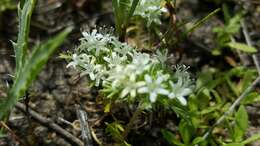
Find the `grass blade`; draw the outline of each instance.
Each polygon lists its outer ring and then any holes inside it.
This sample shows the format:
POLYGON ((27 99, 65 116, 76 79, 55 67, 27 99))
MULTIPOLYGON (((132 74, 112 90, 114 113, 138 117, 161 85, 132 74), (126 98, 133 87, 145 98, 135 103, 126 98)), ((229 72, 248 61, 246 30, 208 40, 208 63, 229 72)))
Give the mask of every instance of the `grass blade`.
POLYGON ((139 0, 133 0, 132 5, 131 3, 131 8, 130 8, 126 22, 126 26, 129 22, 129 21, 133 15, 137 6, 139 2, 139 0))
POLYGON ((195 23, 194 26, 193 26, 185 33, 188 34, 192 32, 197 28, 199 27, 214 15, 222 9, 219 8, 215 10, 207 15, 207 16, 200 20, 195 23))

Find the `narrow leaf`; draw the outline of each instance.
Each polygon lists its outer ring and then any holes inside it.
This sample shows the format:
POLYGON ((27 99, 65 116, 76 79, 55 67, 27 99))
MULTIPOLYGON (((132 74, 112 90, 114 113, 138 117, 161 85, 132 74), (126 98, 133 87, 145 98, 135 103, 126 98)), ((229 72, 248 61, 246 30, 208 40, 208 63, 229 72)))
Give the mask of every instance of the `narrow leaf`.
POLYGON ((253 47, 247 45, 243 43, 229 42, 231 43, 227 43, 227 44, 229 47, 243 51, 247 53, 253 53, 257 52, 257 49, 253 47))
POLYGON ((244 146, 244 144, 240 143, 232 143, 224 145, 225 146, 244 146))
POLYGON ((133 15, 137 6, 139 2, 139 0, 133 0, 131 7, 129 11, 126 23, 127 26, 129 22, 129 21, 133 15))
POLYGON ((30 27, 31 16, 36 3, 35 0, 27 0, 24 4, 18 5, 23 7, 18 7, 19 19, 19 28, 18 39, 16 45, 14 45, 16 60, 16 73, 18 73, 20 69, 24 65, 26 56, 26 52, 28 48, 28 39, 29 35, 30 27))
POLYGON ((242 140, 243 136, 245 133, 248 127, 248 115, 246 110, 244 106, 242 105, 241 105, 238 110, 236 114, 235 115, 235 121, 236 123, 234 129, 234 137, 236 142, 240 142, 242 140))
POLYGON ((19 99, 20 97, 24 96, 25 92, 31 84, 35 79, 36 77, 40 72, 48 60, 57 48, 60 46, 72 29, 71 28, 67 28, 67 29, 57 35, 57 36, 36 48, 35 49, 23 68, 21 68, 21 72, 19 72, 13 85, 8 94, 8 98, 5 100, 0 102, 0 119, 14 106, 19 99))
POLYGON ((196 22, 194 26, 191 26, 193 27, 189 29, 186 34, 188 34, 192 32, 197 28, 201 26, 203 24, 209 19, 222 9, 219 8, 210 13, 202 19, 196 22))
POLYGON ((258 140, 260 140, 260 133, 259 133, 257 134, 256 134, 247 139, 242 142, 244 144, 248 144, 258 140))

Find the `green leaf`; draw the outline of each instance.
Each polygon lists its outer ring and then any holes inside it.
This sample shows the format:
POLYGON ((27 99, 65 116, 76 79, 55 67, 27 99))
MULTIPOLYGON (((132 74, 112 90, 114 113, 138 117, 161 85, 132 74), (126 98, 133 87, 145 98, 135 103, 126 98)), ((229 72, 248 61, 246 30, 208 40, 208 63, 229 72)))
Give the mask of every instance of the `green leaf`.
POLYGON ((131 7, 129 11, 126 23, 128 24, 130 19, 133 15, 136 8, 139 2, 139 0, 133 0, 131 7))
POLYGON ((8 98, 0 103, 0 119, 14 106, 19 99, 20 97, 24 96, 25 92, 31 84, 35 79, 49 59, 54 52, 63 42, 69 33, 71 32, 72 28, 67 28, 52 39, 51 39, 45 43, 44 43, 37 48, 35 48, 31 56, 27 61, 26 63, 17 76, 14 83, 12 87, 8 93, 8 98))
POLYGON ((241 104, 252 104, 258 102, 260 102, 260 94, 257 92, 251 92, 253 93, 249 93, 241 102, 241 104))
POLYGON ((243 51, 247 53, 253 53, 257 52, 257 49, 253 47, 247 45, 243 43, 231 42, 227 43, 227 47, 228 45, 229 47, 243 51))
POLYGON ((112 123, 105 123, 107 126, 105 131, 111 136, 112 136, 113 139, 117 142, 123 143, 124 141, 123 133, 124 129, 122 124, 118 121, 116 121, 112 123))
POLYGON ((225 146, 244 146, 244 144, 240 143, 230 143, 228 144, 223 145, 225 146))
POLYGON ((248 144, 258 140, 260 140, 260 133, 259 133, 257 134, 256 134, 247 139, 242 142, 244 144, 248 144))
POLYGON ((30 28, 30 24, 31 18, 32 13, 35 6, 36 1, 34 0, 27 0, 23 5, 23 7, 18 7, 19 23, 19 30, 17 43, 13 43, 13 46, 15 50, 16 64, 16 77, 19 71, 20 73, 20 68, 22 68, 25 63, 27 56, 26 58, 26 54, 28 47, 28 40, 30 28))
POLYGON ((182 144, 178 139, 177 140, 173 133, 167 130, 163 129, 161 131, 164 139, 168 141, 167 142, 173 145, 182 146, 184 146, 183 142, 182 144))
POLYGON ((244 106, 242 105, 241 105, 238 110, 236 114, 235 115, 235 124, 236 122, 234 129, 234 137, 236 142, 240 142, 242 140, 243 136, 245 133, 248 127, 248 115, 246 110, 244 106))
POLYGON ((184 120, 181 120, 181 121, 178 127, 179 129, 179 131, 181 135, 181 137, 185 145, 188 145, 190 142, 194 133, 194 128, 188 123, 184 120))
POLYGON ((195 145, 205 141, 203 137, 196 137, 192 142, 193 145, 195 145))

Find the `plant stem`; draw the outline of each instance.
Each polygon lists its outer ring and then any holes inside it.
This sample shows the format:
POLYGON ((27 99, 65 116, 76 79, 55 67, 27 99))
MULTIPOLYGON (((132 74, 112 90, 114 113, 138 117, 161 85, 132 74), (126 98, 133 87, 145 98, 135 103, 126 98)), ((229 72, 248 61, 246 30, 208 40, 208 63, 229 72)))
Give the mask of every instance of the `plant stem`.
MULTIPOLYGON (((253 44, 249 35, 248 32, 246 25, 244 21, 245 20, 241 20, 241 22, 240 22, 242 27, 243 33, 245 37, 245 39, 247 43, 248 46, 253 47, 253 44)), ((253 54, 252 57, 255 65, 257 69, 259 76, 260 74, 260 63, 259 62, 256 54, 253 54)))
POLYGON ((127 124, 123 134, 123 138, 126 139, 129 133, 134 125, 134 122, 139 118, 137 117, 141 114, 142 110, 143 112, 142 103, 140 102, 136 110, 130 120, 128 124, 127 124))

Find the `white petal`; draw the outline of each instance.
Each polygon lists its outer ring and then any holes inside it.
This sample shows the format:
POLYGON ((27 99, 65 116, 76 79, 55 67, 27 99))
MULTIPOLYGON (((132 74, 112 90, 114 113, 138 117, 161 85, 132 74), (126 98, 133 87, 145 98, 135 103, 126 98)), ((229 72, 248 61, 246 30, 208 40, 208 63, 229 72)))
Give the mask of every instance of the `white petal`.
POLYGON ((71 62, 65 67, 68 68, 71 66, 73 66, 73 68, 76 68, 77 63, 73 61, 74 62, 71 62))
POLYGON ((91 80, 95 80, 95 75, 93 73, 89 73, 90 78, 91 80))
POLYGON ((171 93, 167 96, 171 99, 172 99, 176 97, 177 96, 173 93, 171 93))
POLYGON ((160 94, 164 95, 168 95, 169 93, 169 91, 163 88, 159 88, 158 90, 157 88, 157 92, 160 94))
POLYGON ((120 97, 122 98, 126 96, 129 92, 129 89, 127 88, 125 88, 121 93, 120 97))
POLYGON ((136 97, 136 90, 134 89, 132 89, 130 93, 131 97, 136 97))
POLYGON ((152 83, 152 79, 151 76, 150 76, 146 74, 145 77, 145 81, 148 83, 152 83))
POLYGON ((140 87, 145 85, 145 82, 143 81, 138 82, 136 83, 136 87, 140 87))
POLYGON ((138 89, 138 93, 148 93, 149 91, 147 87, 142 87, 138 89))
POLYGON ((156 101, 157 95, 155 92, 151 92, 150 95, 150 97, 149 98, 152 103, 156 101))
POLYGON ((183 89, 181 93, 180 92, 181 96, 185 96, 188 95, 192 92, 191 89, 187 88, 186 88, 184 89, 183 89))
POLYGON ((186 99, 182 96, 178 96, 177 98, 181 103, 183 105, 187 105, 187 103, 186 99))
POLYGON ((159 84, 165 79, 161 76, 159 76, 156 81, 156 84, 159 84))

